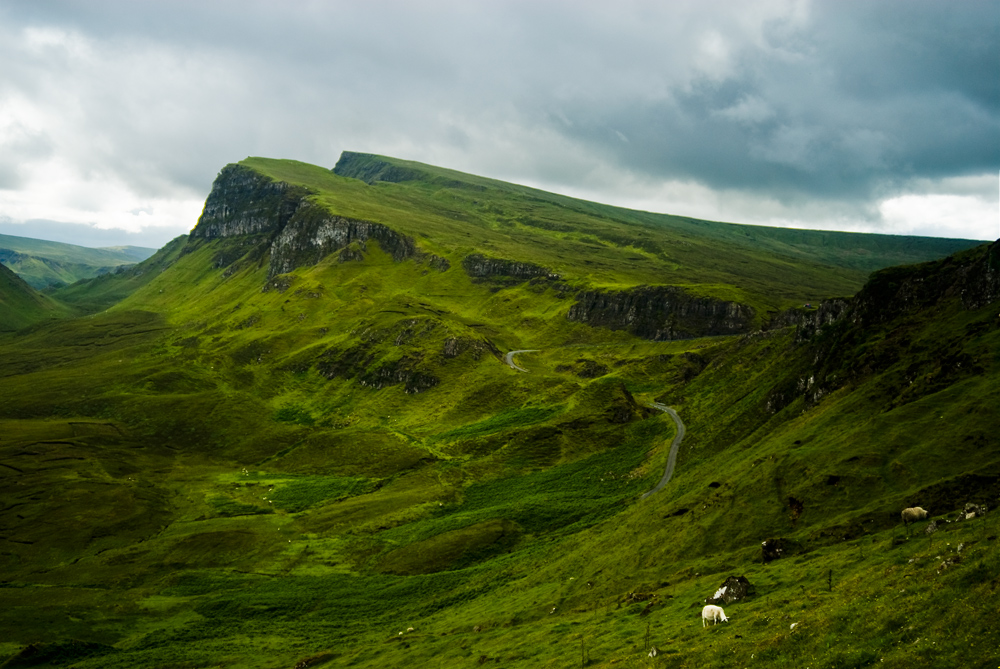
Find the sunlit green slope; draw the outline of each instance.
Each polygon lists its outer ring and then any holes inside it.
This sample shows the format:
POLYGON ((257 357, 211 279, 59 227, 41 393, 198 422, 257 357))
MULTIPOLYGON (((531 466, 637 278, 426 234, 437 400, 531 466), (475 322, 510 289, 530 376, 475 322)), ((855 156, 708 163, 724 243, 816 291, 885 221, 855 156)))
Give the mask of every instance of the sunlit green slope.
POLYGON ((250 158, 241 164, 277 180, 306 187, 320 204, 337 214, 385 223, 417 240, 431 252, 450 257, 476 253, 536 263, 557 272, 573 285, 616 287, 649 284, 677 284, 724 299, 741 299, 762 312, 857 291, 869 271, 885 266, 934 259, 978 243, 968 241, 778 229, 720 223, 633 211, 579 200, 429 166, 377 156, 345 153, 334 172, 298 162, 250 158))
MULTIPOLYGON (((976 245, 977 241, 876 234, 863 234, 740 225, 631 210, 577 199, 415 162, 370 154, 344 152, 333 172, 337 174, 362 180, 369 184, 386 186, 390 183, 424 184, 431 191, 449 190, 454 200, 478 207, 486 219, 494 221, 501 227, 536 228, 565 233, 594 234, 605 244, 621 245, 625 240, 633 240, 638 248, 681 252, 694 261, 700 252, 711 252, 703 246, 720 243, 727 249, 732 245, 753 254, 758 261, 774 262, 777 256, 792 260, 819 261, 832 266, 871 271, 883 267, 931 260, 976 245), (505 194, 513 195, 510 212, 496 211, 483 199, 472 193, 490 193, 498 200, 505 194), (615 232, 605 229, 608 223, 626 224, 615 232), (700 249, 676 248, 692 244, 698 240, 700 249)), ((270 160, 265 167, 255 158, 246 162, 274 174, 287 174, 290 166, 286 164, 281 171, 270 160)), ((704 263, 692 262, 685 266, 684 274, 704 263)), ((735 273, 746 275, 745 268, 729 268, 735 273)))

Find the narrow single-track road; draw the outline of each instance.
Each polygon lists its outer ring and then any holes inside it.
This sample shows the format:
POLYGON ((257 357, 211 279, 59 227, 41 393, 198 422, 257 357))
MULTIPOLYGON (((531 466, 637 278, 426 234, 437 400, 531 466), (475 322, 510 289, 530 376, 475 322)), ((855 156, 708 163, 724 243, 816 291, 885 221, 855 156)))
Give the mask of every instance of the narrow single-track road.
POLYGON ((651 403, 651 407, 669 414, 674 421, 677 427, 677 432, 672 442, 667 464, 666 469, 663 476, 657 485, 651 490, 643 494, 640 499, 644 499, 649 496, 659 491, 669 482, 675 469, 676 459, 680 444, 685 434, 685 426, 674 409, 660 403, 651 403))
POLYGON ((537 349, 526 349, 524 350, 517 350, 511 351, 506 354, 505 359, 506 364, 513 369, 527 373, 527 370, 517 365, 513 360, 513 355, 521 353, 537 352, 537 349))

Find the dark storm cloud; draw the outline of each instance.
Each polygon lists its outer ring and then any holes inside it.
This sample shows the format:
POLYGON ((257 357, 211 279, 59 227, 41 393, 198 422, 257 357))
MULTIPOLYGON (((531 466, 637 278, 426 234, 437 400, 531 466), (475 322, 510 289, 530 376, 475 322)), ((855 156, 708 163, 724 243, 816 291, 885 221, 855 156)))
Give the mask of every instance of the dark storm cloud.
POLYGON ((910 177, 942 177, 996 170, 1000 148, 1000 3, 851 3, 839 2, 818 5, 809 23, 793 31, 766 32, 764 44, 738 45, 734 69, 722 78, 703 77, 656 100, 637 105, 625 100, 602 108, 589 104, 560 109, 561 114, 576 121, 564 131, 612 155, 621 165, 670 178, 689 178, 718 187, 764 190, 778 196, 869 197, 910 177))

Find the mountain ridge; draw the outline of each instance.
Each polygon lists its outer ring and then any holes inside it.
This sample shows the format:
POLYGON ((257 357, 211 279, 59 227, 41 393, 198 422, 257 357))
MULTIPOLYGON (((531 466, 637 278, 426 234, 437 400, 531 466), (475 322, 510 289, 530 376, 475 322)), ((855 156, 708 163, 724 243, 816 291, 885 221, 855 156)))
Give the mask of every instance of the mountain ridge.
POLYGON ((14 271, 36 289, 43 289, 71 284, 81 279, 91 278, 100 274, 115 271, 116 268, 140 262, 153 254, 156 250, 132 246, 121 246, 94 248, 17 236, 0 234, 0 262, 14 271))

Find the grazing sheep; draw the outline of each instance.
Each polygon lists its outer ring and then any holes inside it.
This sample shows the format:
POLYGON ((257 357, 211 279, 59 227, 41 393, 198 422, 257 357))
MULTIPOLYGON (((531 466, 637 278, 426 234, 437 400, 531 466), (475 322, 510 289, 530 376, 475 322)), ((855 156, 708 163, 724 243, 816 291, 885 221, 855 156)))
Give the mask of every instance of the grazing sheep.
POLYGON ((721 607, 714 605, 706 605, 702 611, 703 627, 707 627, 707 621, 712 620, 714 625, 720 621, 727 622, 729 621, 721 607))
POLYGON ((902 521, 906 524, 927 518, 928 512, 920 507, 905 508, 901 513, 902 521))

